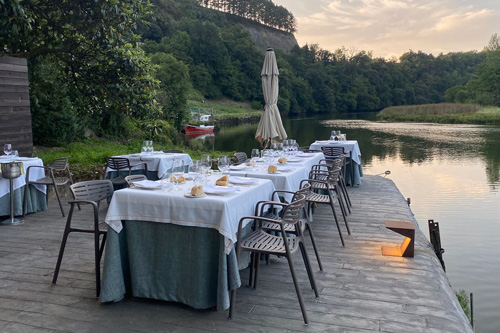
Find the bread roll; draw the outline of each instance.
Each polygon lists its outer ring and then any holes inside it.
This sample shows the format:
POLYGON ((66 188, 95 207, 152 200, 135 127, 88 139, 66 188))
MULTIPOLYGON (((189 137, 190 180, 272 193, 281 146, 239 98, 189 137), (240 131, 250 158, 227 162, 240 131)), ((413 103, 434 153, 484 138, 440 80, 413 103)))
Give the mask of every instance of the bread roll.
POLYGON ((286 164, 287 163, 287 159, 283 157, 282 157, 278 159, 278 163, 282 164, 286 164))
POLYGON ((201 185, 197 186, 194 186, 191 190, 191 195, 197 197, 205 195, 204 191, 203 190, 203 186, 201 185))
POLYGON ((277 166, 275 165, 270 165, 268 168, 268 173, 277 173, 278 169, 277 171, 277 166))
POLYGON ((227 186, 229 185, 228 176, 226 175, 220 178, 216 181, 215 185, 222 186, 227 186))

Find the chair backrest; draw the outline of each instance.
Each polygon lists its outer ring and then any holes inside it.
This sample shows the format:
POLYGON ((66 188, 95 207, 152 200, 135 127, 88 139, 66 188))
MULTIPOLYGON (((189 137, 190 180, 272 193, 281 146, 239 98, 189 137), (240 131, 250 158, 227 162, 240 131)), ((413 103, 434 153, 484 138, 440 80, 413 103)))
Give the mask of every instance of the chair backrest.
POLYGON ((184 153, 184 151, 183 150, 175 149, 169 149, 167 150, 163 150, 164 153, 184 153))
POLYGON ((321 148, 325 157, 330 158, 337 158, 339 155, 344 154, 345 154, 344 148, 342 147, 337 147, 326 146, 322 147, 321 148))
POLYGON ((55 159, 48 164, 48 168, 49 167, 55 170, 61 171, 66 170, 68 163, 69 157, 61 157, 63 158, 59 158, 55 159))
MULTIPOLYGON (((336 185, 339 178, 339 175, 342 169, 341 167, 333 167, 335 168, 331 168, 327 171, 323 170, 311 170, 309 174, 309 179, 316 180, 320 180, 327 181, 331 186, 335 186, 336 185)), ((313 188, 315 188, 315 184, 312 184, 313 188)))
POLYGON ((246 162, 246 161, 248 158, 246 153, 244 152, 238 152, 234 154, 234 155, 236 159, 236 163, 239 164, 246 162))
POLYGON ((147 178, 146 176, 141 174, 136 174, 138 175, 130 175, 125 177, 125 181, 126 181, 129 187, 130 187, 133 182, 144 180, 147 180, 147 178))
POLYGON ((107 158, 107 162, 106 165, 111 169, 118 170, 125 169, 129 169, 130 167, 130 163, 128 159, 127 158, 113 157, 109 157, 111 158, 107 158))
POLYGON ((72 192, 75 200, 87 200, 97 202, 101 200, 106 199, 112 197, 113 193, 113 184, 108 180, 94 180, 90 181, 85 181, 74 184, 70 186, 72 192))
POLYGON ((284 208, 281 220, 289 224, 295 224, 299 221, 300 217, 300 214, 305 202, 305 198, 306 198, 305 194, 297 193, 294 196, 294 200, 291 200, 293 201, 284 208))

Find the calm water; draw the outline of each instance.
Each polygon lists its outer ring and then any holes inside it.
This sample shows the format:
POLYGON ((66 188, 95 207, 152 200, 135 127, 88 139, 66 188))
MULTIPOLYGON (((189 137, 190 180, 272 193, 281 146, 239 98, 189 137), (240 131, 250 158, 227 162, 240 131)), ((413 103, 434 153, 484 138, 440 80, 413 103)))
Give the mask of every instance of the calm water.
MULTIPOLYGON (((317 139, 328 139, 331 129, 340 129, 350 139, 358 140, 362 155, 363 170, 365 174, 380 174, 387 170, 391 171, 390 177, 397 185, 404 197, 411 198, 411 207, 424 233, 428 236, 427 219, 433 219, 440 223, 442 247, 446 250, 444 258, 450 283, 455 290, 463 289, 474 294, 475 332, 500 332, 500 250, 498 245, 500 238, 500 128, 469 125, 451 125, 380 123, 368 120, 373 114, 353 115, 350 119, 312 118, 283 119, 284 125, 290 138, 294 138, 303 146, 307 146, 317 139)), ((254 139, 257 123, 221 128, 214 140, 197 143, 218 150, 233 150, 249 152, 259 146, 254 139)))

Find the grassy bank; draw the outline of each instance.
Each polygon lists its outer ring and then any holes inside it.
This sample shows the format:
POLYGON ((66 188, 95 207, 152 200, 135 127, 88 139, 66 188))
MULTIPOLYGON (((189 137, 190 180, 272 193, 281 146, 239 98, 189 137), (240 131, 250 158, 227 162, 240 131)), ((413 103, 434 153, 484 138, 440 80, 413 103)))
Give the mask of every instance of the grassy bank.
MULTIPOLYGON (((142 140, 132 140, 125 142, 101 139, 88 139, 84 141, 72 143, 64 147, 35 147, 34 151, 34 155, 41 158, 46 165, 56 158, 63 157, 70 157, 69 161, 72 174, 75 181, 102 179, 106 157, 117 155, 136 153, 141 152, 142 140)), ((175 147, 154 143, 155 150, 176 149, 182 149, 194 159, 198 159, 207 152, 199 150, 190 150, 183 147, 175 147)), ((234 152, 217 152, 208 152, 212 157, 216 157, 220 155, 227 155, 232 156, 234 152)))
POLYGON ((382 110, 377 116, 377 120, 403 122, 427 122, 438 123, 461 124, 470 124, 495 125, 500 124, 500 108, 496 107, 485 107, 475 104, 439 103, 441 104, 433 104, 417 105, 389 107, 382 110))
POLYGON ((189 100, 188 104, 188 108, 213 109, 214 111, 214 118, 217 120, 224 120, 230 118, 245 118, 252 117, 259 118, 263 113, 262 108, 258 109, 252 109, 250 102, 238 102, 231 100, 227 99, 209 100, 203 100, 199 98, 189 100))

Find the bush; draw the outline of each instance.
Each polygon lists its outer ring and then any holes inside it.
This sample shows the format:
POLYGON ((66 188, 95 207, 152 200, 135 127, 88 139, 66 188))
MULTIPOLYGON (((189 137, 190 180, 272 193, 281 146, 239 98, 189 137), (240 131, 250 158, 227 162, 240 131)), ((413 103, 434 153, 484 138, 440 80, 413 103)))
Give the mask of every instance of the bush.
POLYGON ((251 108, 255 110, 262 110, 263 108, 263 106, 261 102, 254 100, 251 103, 251 108))

